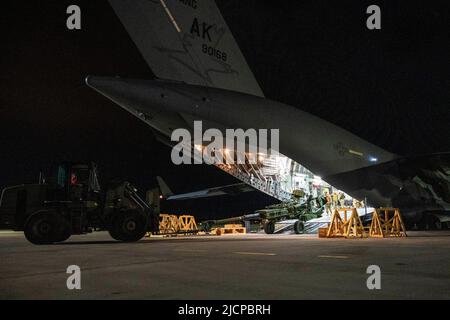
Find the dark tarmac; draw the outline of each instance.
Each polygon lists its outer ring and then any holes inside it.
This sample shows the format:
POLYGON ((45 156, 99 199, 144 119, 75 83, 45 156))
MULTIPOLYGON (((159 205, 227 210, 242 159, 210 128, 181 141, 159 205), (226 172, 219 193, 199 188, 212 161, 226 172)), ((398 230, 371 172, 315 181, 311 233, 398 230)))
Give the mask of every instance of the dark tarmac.
POLYGON ((450 299, 450 231, 434 232, 410 232, 408 238, 379 239, 320 239, 316 236, 298 235, 249 235, 213 237, 199 236, 168 238, 152 238, 129 244, 112 241, 107 233, 96 233, 85 236, 74 236, 63 244, 36 246, 27 242, 22 233, 0 231, 0 299, 450 299), (81 269, 81 290, 68 290, 66 284, 68 276, 66 272, 68 265, 78 265, 81 269), (368 265, 378 265, 381 269, 381 290, 368 290, 366 283, 369 276, 366 272, 368 265))

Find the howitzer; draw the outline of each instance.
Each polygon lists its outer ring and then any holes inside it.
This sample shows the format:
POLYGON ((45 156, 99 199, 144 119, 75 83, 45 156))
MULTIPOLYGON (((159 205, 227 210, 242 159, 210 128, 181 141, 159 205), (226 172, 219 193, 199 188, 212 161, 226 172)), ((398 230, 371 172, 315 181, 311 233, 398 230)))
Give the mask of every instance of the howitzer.
POLYGON ((275 229, 275 222, 291 219, 298 219, 294 224, 294 232, 301 235, 304 231, 304 223, 309 220, 320 217, 323 211, 324 201, 323 197, 314 198, 310 197, 305 201, 301 201, 300 199, 294 197, 294 199, 290 201, 286 201, 279 204, 271 205, 263 209, 255 211, 255 213, 259 214, 265 233, 270 234, 274 233, 275 229))
POLYGON ((324 201, 323 197, 319 197, 315 198, 309 197, 306 201, 302 201, 298 198, 294 197, 294 199, 277 204, 268 206, 263 209, 257 210, 254 213, 240 216, 217 220, 211 220, 205 221, 200 224, 203 230, 209 232, 211 228, 221 226, 232 223, 241 223, 247 221, 258 221, 263 225, 264 231, 268 234, 274 233, 275 229, 275 222, 291 219, 298 219, 294 224, 294 232, 300 234, 304 232, 304 222, 316 218, 320 217, 323 211, 324 201))

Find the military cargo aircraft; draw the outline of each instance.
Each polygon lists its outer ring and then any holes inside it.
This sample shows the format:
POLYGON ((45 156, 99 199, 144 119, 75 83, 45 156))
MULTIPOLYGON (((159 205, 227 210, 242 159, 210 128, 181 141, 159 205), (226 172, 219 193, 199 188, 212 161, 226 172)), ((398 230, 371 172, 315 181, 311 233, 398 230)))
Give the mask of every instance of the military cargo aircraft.
POLYGON ((158 140, 172 146, 171 135, 176 128, 192 129, 194 120, 202 120, 204 128, 279 129, 279 154, 275 159, 269 157, 257 165, 216 165, 221 169, 233 175, 245 183, 280 200, 286 200, 293 188, 296 175, 305 170, 312 172, 328 183, 358 199, 366 199, 371 206, 391 206, 400 208, 406 222, 423 223, 439 228, 450 220, 450 153, 405 157, 385 150, 344 129, 301 110, 301 106, 295 107, 271 100, 265 97, 218 8, 214 0, 190 1, 160 0, 109 0, 112 7, 153 72, 157 78, 148 80, 123 78, 111 76, 88 76, 85 81, 88 85, 149 125, 158 140))

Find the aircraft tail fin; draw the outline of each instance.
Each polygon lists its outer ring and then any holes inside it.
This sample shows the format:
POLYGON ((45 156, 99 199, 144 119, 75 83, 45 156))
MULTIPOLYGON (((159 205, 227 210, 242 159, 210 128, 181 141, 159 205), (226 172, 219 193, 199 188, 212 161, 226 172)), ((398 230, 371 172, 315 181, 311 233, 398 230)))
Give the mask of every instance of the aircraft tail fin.
POLYGON ((156 177, 162 196, 165 198, 167 198, 173 195, 175 195, 174 194, 165 182, 162 177, 158 176, 156 177))
POLYGON ((109 0, 112 7, 155 75, 160 78, 185 82, 191 84, 226 89, 264 97, 263 93, 220 12, 214 0, 188 1, 162 0, 109 0))

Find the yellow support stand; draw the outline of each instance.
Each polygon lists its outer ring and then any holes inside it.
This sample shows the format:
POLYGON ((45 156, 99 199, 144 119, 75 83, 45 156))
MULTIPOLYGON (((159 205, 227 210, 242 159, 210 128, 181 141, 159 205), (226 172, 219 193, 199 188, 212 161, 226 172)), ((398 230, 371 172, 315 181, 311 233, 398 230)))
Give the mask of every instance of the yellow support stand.
POLYGON ((164 214, 160 214, 160 218, 159 231, 160 234, 164 234, 175 233, 179 231, 179 224, 178 217, 175 215, 164 214))
POLYGON ((407 237, 406 230, 400 212, 398 208, 379 208, 374 211, 372 217, 372 221, 369 232, 369 237, 377 237, 381 238, 390 237, 407 237))
POLYGON ((184 231, 188 232, 190 231, 194 231, 198 229, 196 223, 194 216, 188 215, 180 215, 178 219, 179 231, 184 231))
MULTIPOLYGON (((369 229, 368 236, 371 237, 383 238, 388 237, 407 237, 406 229, 399 210, 398 208, 378 208, 372 214, 372 221, 369 229)), ((325 236, 328 238, 340 237, 351 238, 362 238, 367 236, 360 218, 357 212, 356 208, 343 208, 339 209, 335 209, 333 214, 325 236)))
POLYGON ((341 217, 339 210, 335 209, 333 213, 326 237, 330 238, 333 237, 343 237, 345 233, 345 222, 341 217))
POLYGON ((161 214, 160 213, 159 234, 170 234, 181 233, 185 232, 186 233, 199 230, 198 229, 194 216, 188 215, 181 215, 178 217, 177 215, 161 214))
POLYGON ((384 213, 384 218, 380 219, 383 224, 383 231, 384 237, 388 236, 389 237, 407 237, 406 230, 400 212, 398 208, 380 208, 376 210, 384 213), (392 212, 393 214, 391 218, 392 212))
POLYGON ((391 231, 391 236, 400 237, 407 237, 406 230, 405 226, 398 208, 396 208, 394 213, 394 217, 392 218, 391 231))
POLYGON ((335 209, 334 213, 333 213, 329 227, 327 232, 326 237, 330 238, 335 237, 344 237, 348 238, 355 237, 364 237, 365 235, 364 226, 363 228, 362 222, 357 212, 356 208, 342 208, 340 209, 335 209), (342 218, 341 213, 344 213, 342 218))
POLYGON ((372 215, 372 220, 371 225, 369 231, 369 237, 377 237, 384 238, 385 236, 383 230, 382 218, 381 218, 377 209, 376 211, 375 209, 372 215))
POLYGON ((361 238, 365 236, 365 234, 364 227, 356 209, 357 208, 352 208, 350 217, 346 224, 345 237, 349 238, 350 237, 359 237, 361 238))

